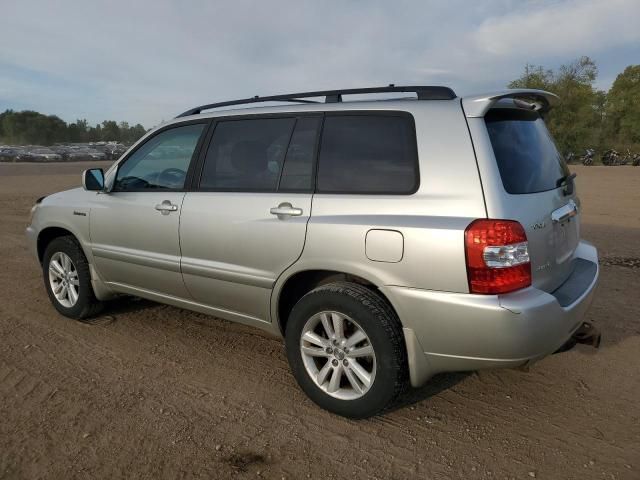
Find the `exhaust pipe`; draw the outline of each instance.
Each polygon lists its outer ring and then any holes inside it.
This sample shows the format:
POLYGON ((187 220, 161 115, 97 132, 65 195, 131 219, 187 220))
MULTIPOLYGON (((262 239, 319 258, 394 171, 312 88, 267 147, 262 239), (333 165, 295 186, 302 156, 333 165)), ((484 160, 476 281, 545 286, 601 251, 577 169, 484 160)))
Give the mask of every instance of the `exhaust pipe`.
POLYGON ((573 335, 572 338, 578 343, 589 345, 597 349, 600 345, 601 341, 601 334, 599 330, 592 324, 588 322, 584 322, 573 335))
POLYGON ((589 322, 583 322, 581 326, 577 329, 568 341, 554 353, 561 353, 572 349, 578 343, 589 345, 597 349, 600 345, 601 341, 601 334, 599 330, 589 322))

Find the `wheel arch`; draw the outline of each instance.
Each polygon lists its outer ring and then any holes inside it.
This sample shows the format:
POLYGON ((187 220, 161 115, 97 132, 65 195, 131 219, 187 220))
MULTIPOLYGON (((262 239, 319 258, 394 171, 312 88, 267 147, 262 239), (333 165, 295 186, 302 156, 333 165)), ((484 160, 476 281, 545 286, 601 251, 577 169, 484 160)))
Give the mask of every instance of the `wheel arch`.
POLYGON ((39 262, 42 264, 47 246, 55 239, 64 236, 73 236, 78 242, 86 256, 86 252, 77 235, 67 228, 53 225, 44 228, 38 233, 37 240, 37 253, 39 262))
POLYGON ((297 301, 310 291, 321 285, 338 281, 347 281, 362 285, 376 292, 394 311, 398 315, 397 309, 393 305, 389 298, 380 290, 380 284, 369 276, 338 269, 306 268, 291 272, 287 275, 283 274, 277 282, 272 297, 272 318, 276 330, 283 336, 289 314, 297 301))
POLYGON ((106 285, 94 265, 94 258, 89 249, 82 240, 81 236, 70 227, 53 224, 45 227, 40 230, 37 236, 36 245, 38 260, 42 266, 44 259, 44 254, 48 245, 57 238, 67 236, 71 236, 76 240, 89 264, 92 285, 95 295, 98 300, 108 300, 114 297, 116 294, 111 288, 106 285))

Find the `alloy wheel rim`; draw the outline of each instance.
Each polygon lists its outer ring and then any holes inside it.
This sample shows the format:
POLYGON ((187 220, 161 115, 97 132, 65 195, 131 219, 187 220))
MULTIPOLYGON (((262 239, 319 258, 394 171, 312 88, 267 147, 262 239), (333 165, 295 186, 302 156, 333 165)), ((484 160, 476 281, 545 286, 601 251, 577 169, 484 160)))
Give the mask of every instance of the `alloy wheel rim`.
POLYGON ((57 301, 65 308, 71 308, 77 303, 79 295, 79 279, 77 269, 69 256, 62 252, 55 252, 52 256, 49 262, 49 280, 51 289, 57 301))
POLYGON ((374 382, 376 370, 376 359, 373 346, 367 334, 359 324, 347 315, 334 311, 322 311, 308 319, 302 331, 300 339, 300 350, 305 369, 312 380, 319 388, 332 397, 344 400, 354 400, 362 397, 369 391, 374 382))

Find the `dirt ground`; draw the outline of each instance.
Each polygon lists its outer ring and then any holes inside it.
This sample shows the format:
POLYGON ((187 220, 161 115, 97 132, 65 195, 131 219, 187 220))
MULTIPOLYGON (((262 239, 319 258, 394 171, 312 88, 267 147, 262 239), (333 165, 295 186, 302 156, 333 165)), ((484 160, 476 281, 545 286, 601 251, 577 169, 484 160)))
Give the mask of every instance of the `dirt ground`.
POLYGON ((528 372, 509 370, 439 376, 423 389, 410 392, 399 409, 367 421, 349 421, 320 410, 300 391, 289 371, 282 342, 246 327, 151 302, 130 299, 114 302, 103 316, 87 324, 60 317, 49 303, 38 266, 26 251, 23 233, 30 208, 38 196, 79 184, 82 165, 0 165, 0 478, 9 478, 313 478, 432 478, 640 479, 640 167, 574 167, 584 210, 582 235, 599 246, 603 264, 601 284, 588 318, 603 331, 604 341, 599 352, 584 346, 544 359, 528 372))

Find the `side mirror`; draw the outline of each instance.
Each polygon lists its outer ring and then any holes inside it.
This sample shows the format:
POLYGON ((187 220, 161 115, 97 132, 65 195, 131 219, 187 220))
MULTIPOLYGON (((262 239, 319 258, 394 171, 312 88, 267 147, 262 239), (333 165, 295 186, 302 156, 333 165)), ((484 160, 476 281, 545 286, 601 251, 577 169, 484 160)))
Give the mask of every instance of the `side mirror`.
POLYGON ((84 189, 88 191, 104 191, 104 174, 102 169, 88 169, 83 172, 82 177, 82 184, 84 189))

